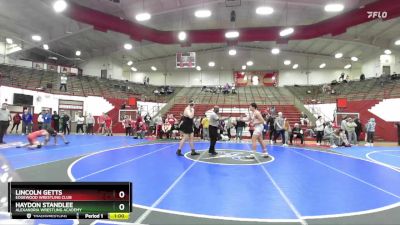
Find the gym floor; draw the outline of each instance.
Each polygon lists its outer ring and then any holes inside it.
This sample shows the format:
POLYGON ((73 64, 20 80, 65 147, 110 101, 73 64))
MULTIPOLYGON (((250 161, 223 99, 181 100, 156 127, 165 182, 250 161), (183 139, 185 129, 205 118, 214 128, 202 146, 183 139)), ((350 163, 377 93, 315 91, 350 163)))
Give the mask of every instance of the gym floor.
MULTIPOLYGON (((14 147, 26 139, 22 136, 10 135, 4 140, 9 144, 1 146, 0 153, 18 173, 21 181, 131 181, 134 186, 134 208, 129 221, 94 221, 84 220, 78 221, 68 220, 62 221, 46 220, 36 221, 36 224, 124 224, 130 223, 143 224, 327 224, 399 224, 400 217, 400 147, 365 147, 339 148, 328 150, 311 149, 299 146, 288 147, 284 148, 279 145, 267 146, 272 158, 267 160, 261 157, 250 161, 244 157, 250 152, 250 143, 217 142, 219 156, 211 157, 207 154, 208 142, 195 142, 196 149, 202 154, 194 157, 187 154, 183 157, 176 157, 177 142, 158 142, 134 139, 123 136, 112 137, 73 135, 68 136, 71 143, 65 146, 61 141, 57 146, 51 145, 35 150, 14 147)), ((188 144, 182 151, 188 152, 188 144)))

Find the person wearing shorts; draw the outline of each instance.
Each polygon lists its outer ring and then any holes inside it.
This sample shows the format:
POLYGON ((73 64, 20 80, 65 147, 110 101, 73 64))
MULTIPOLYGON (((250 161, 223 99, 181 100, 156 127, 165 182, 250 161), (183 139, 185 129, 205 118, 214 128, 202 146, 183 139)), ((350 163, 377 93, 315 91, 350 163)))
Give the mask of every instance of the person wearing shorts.
POLYGON ((262 152, 264 153, 261 155, 265 158, 269 158, 270 157, 267 152, 266 145, 263 140, 263 135, 262 135, 264 127, 264 123, 266 123, 261 114, 257 109, 257 104, 255 103, 251 103, 249 108, 250 112, 250 120, 254 125, 254 130, 252 138, 251 136, 252 142, 252 146, 253 154, 246 156, 246 158, 251 159, 255 159, 255 155, 257 147, 257 141, 259 142, 262 148, 262 152))
POLYGON ((112 121, 111 117, 108 116, 108 114, 105 114, 105 131, 108 137, 109 136, 113 136, 112 129, 112 121))
POLYGON ((69 143, 65 138, 64 134, 62 133, 58 133, 52 128, 47 128, 49 129, 44 129, 40 130, 30 133, 27 137, 28 143, 20 146, 18 147, 27 147, 33 149, 37 148, 41 148, 43 146, 47 145, 49 141, 51 136, 54 137, 54 144, 57 145, 57 136, 61 136, 61 137, 66 145, 67 144, 69 143), (40 137, 45 137, 45 141, 42 143, 37 139, 40 137))
POLYGON ((101 130, 101 134, 104 134, 105 128, 105 113, 104 113, 98 117, 98 121, 96 122, 100 125, 99 126, 97 133, 100 133, 101 130))
POLYGON ((187 139, 189 142, 189 144, 191 148, 191 155, 199 155, 199 153, 195 151, 193 142, 194 136, 194 120, 193 122, 194 116, 194 102, 195 101, 191 100, 188 105, 185 109, 182 118, 180 129, 182 131, 183 135, 183 136, 179 144, 178 150, 177 150, 176 154, 179 156, 183 156, 181 149, 186 141, 187 139))

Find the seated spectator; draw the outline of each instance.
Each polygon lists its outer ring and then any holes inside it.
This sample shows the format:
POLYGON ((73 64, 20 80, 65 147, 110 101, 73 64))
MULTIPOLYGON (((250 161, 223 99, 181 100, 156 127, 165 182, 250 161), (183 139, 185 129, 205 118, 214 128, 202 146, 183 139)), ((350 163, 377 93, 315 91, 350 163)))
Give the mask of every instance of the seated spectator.
POLYGON ((164 87, 161 87, 160 92, 161 95, 164 95, 165 94, 165 90, 164 87))
POLYGON ((177 120, 172 127, 171 130, 171 138, 175 139, 179 139, 180 134, 179 129, 179 124, 180 124, 177 120))
POLYGON ((328 122, 324 129, 324 133, 323 140, 325 141, 329 141, 330 143, 331 148, 336 148, 339 143, 339 136, 335 135, 334 130, 331 123, 329 122, 328 122))
POLYGON ((300 118, 300 122, 303 127, 305 124, 309 124, 310 121, 309 120, 307 115, 303 112, 301 112, 300 118))
POLYGON ((345 131, 341 129, 338 130, 339 134, 340 135, 338 135, 340 139, 339 138, 339 143, 338 147, 339 146, 351 147, 351 146, 347 138, 345 131))
POLYGON ((161 140, 164 134, 165 135, 167 139, 171 138, 171 133, 172 129, 171 131, 172 127, 171 124, 166 121, 162 126, 160 138, 161 140))
POLYGON ((160 91, 157 89, 156 89, 152 92, 156 95, 160 95, 160 91))
POLYGON ((137 127, 137 138, 143 139, 146 135, 147 131, 147 127, 146 123, 142 122, 141 121, 137 127))
POLYGON ((232 83, 232 85, 231 90, 232 94, 236 94, 236 88, 234 83, 232 83))
POLYGON ((301 144, 304 144, 304 136, 303 131, 300 127, 298 123, 295 123, 291 133, 290 136, 290 145, 294 144, 293 143, 293 138, 299 139, 301 140, 301 144))
POLYGON ((167 94, 171 94, 175 91, 169 86, 167 88, 167 92, 166 90, 167 94))

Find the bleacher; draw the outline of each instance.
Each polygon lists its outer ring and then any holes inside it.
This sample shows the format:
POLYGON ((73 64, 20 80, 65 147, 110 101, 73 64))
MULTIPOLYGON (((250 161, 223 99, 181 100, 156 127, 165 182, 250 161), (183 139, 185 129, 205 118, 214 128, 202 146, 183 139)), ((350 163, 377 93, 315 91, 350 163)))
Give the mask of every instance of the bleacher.
POLYGON ((330 85, 335 90, 335 94, 328 93, 323 93, 322 89, 323 85, 292 86, 285 87, 289 90, 296 96, 305 104, 318 103, 331 103, 335 102, 337 98, 346 98, 350 101, 368 100, 375 99, 380 100, 390 98, 395 98, 400 97, 400 80, 393 80, 382 78, 375 78, 362 81, 351 81, 347 83, 342 83, 335 85, 330 85))
MULTIPOLYGON (((129 97, 135 97, 140 100, 144 101, 161 102, 168 102, 173 95, 165 95, 157 96, 153 94, 153 90, 158 87, 149 85, 145 86, 141 84, 119 80, 107 79, 102 79, 97 77, 87 76, 68 76, 67 87, 67 92, 61 91, 59 89, 61 75, 55 72, 15 66, 13 65, 0 64, 0 84, 2 85, 26 89, 46 92, 56 94, 63 94, 81 96, 101 96, 111 98, 127 99, 129 97)), ((176 93, 181 89, 177 87, 174 87, 176 93)))
POLYGON ((238 87, 236 90, 236 94, 229 93, 229 94, 205 92, 199 87, 194 87, 186 88, 175 97, 174 100, 177 103, 183 103, 187 102, 192 99, 199 104, 230 104, 235 105, 248 104, 254 102, 258 104, 269 105, 285 105, 292 104, 293 100, 290 96, 286 94, 282 88, 271 87, 255 86, 250 86, 248 87, 238 87))

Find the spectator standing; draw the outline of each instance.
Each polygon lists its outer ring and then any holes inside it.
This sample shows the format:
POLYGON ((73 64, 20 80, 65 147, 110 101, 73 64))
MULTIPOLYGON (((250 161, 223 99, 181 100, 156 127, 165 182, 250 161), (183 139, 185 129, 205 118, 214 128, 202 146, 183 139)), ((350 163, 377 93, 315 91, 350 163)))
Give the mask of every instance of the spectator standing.
POLYGON ((275 135, 275 120, 274 116, 270 115, 268 118, 267 123, 269 127, 269 136, 270 144, 273 144, 274 143, 273 139, 275 135))
POLYGON ((52 115, 51 115, 49 110, 46 110, 43 116, 43 129, 47 129, 46 130, 52 127, 51 126, 52 115))
POLYGON ((4 136, 6 133, 9 126, 10 122, 12 118, 11 117, 10 111, 7 108, 7 103, 3 103, 1 108, 0 111, 0 144, 5 144, 4 139, 3 141, 4 136))
POLYGON ((359 118, 356 118, 354 121, 356 124, 357 125, 355 129, 356 134, 357 138, 358 139, 356 139, 358 143, 360 140, 360 135, 363 130, 362 129, 362 124, 360 122, 359 118))
POLYGON ((274 137, 274 142, 275 144, 277 139, 280 135, 282 139, 282 144, 285 145, 286 145, 285 135, 284 124, 285 121, 284 120, 282 112, 279 112, 278 115, 279 116, 275 119, 274 126, 276 130, 276 133, 274 137))
POLYGON ((54 126, 54 131, 55 129, 58 133, 59 132, 59 128, 60 124, 59 125, 60 116, 56 113, 58 112, 54 111, 52 117, 53 122, 54 126))
POLYGON ((246 124, 243 119, 243 117, 241 114, 240 118, 237 119, 236 126, 236 140, 241 142, 242 140, 243 131, 246 125, 246 124))
POLYGON ((321 145, 324 133, 324 122, 322 118, 322 116, 318 116, 318 118, 316 122, 316 126, 315 129, 317 133, 316 136, 317 145, 321 145))
POLYGON ((44 117, 45 112, 43 110, 38 116, 37 120, 38 130, 42 130, 43 127, 44 117))
POLYGON ((284 146, 287 146, 289 141, 289 134, 291 131, 291 127, 289 122, 286 117, 285 119, 284 117, 284 123, 285 137, 285 141, 284 146))
POLYGON ((200 131, 200 118, 196 117, 195 116, 194 123, 194 135, 195 137, 199 137, 200 131))
POLYGON ((226 124, 227 135, 230 141, 231 137, 231 130, 233 126, 233 122, 231 117, 230 115, 227 119, 225 124, 226 124))
POLYGON ((20 126, 21 120, 22 119, 19 113, 15 113, 15 114, 12 119, 13 119, 13 125, 11 130, 10 132, 11 134, 13 130, 16 126, 16 134, 18 134, 19 124, 20 126))
POLYGON ((60 86, 59 90, 61 91, 62 88, 64 88, 64 91, 67 92, 67 81, 68 79, 66 75, 64 74, 63 74, 60 79, 60 86))
POLYGON ((113 123, 111 117, 107 114, 105 114, 105 131, 108 137, 109 136, 113 136, 112 127, 113 123))
POLYGON ((91 113, 90 112, 86 119, 86 132, 87 134, 91 134, 94 135, 94 131, 95 119, 91 113))
POLYGON ((83 127, 84 123, 84 118, 82 114, 83 113, 79 113, 76 119, 77 124, 76 128, 76 132, 78 135, 80 130, 81 131, 83 135, 84 133, 83 127))
POLYGON ((64 134, 64 135, 68 134, 69 136, 70 132, 69 123, 70 117, 65 113, 64 112, 61 118, 62 127, 62 131, 64 134))
POLYGON ((32 123, 33 119, 32 114, 27 110, 29 109, 24 109, 22 116, 22 134, 24 135, 28 134, 32 132, 32 123))
POLYGON ((131 126, 131 120, 128 115, 125 115, 124 120, 123 119, 122 124, 125 130, 126 136, 130 136, 131 134, 132 127, 131 126))
POLYGON ((203 138, 204 140, 208 140, 209 138, 209 120, 207 116, 205 115, 201 122, 203 129, 203 138))
POLYGON ((105 130, 105 119, 106 117, 105 113, 101 113, 103 114, 99 116, 98 119, 97 124, 98 122, 99 126, 97 133, 100 133, 101 131, 101 134, 104 134, 105 130))
POLYGON ((348 140, 351 145, 357 145, 357 136, 355 130, 357 126, 357 125, 353 120, 352 118, 348 118, 347 120, 346 129, 347 127, 348 140))
POLYGON ((374 142, 374 138, 376 123, 374 118, 370 118, 370 119, 366 125, 367 142, 365 145, 366 146, 371 146, 372 148, 374 142))
POLYGON ((144 118, 144 120, 147 126, 149 127, 151 119, 152 119, 149 113, 147 113, 144 118))

